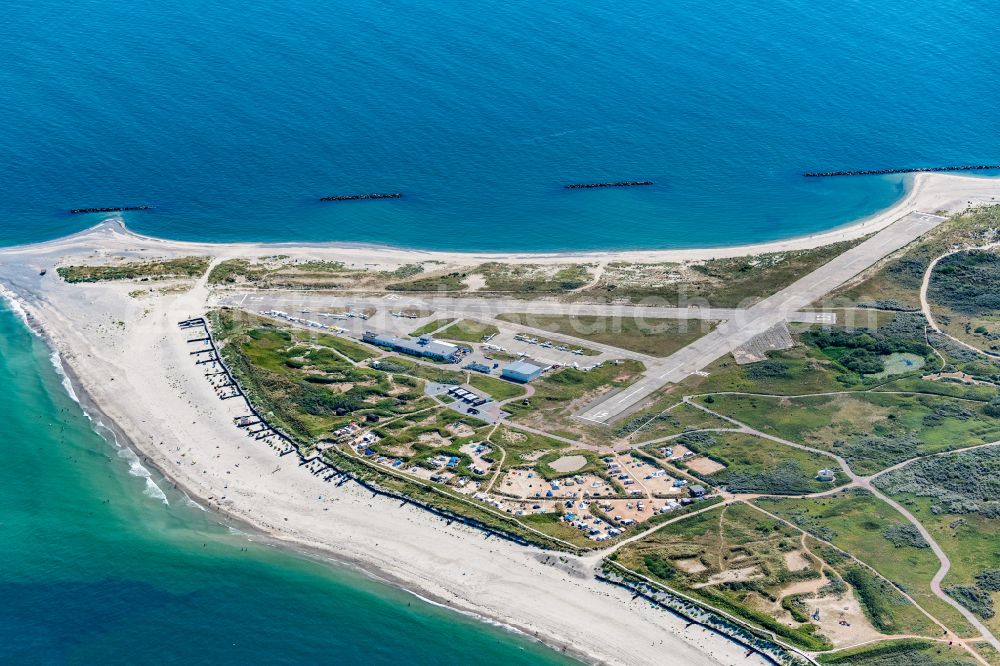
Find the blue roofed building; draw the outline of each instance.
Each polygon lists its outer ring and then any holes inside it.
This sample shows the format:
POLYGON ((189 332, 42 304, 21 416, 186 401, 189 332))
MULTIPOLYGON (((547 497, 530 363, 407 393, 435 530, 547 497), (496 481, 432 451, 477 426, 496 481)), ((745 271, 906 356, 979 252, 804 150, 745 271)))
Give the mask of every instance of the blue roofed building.
POLYGON ((414 356, 450 362, 458 362, 460 358, 459 347, 450 343, 435 340, 428 336, 422 336, 416 340, 366 331, 361 338, 364 342, 414 356))
POLYGON ((504 367, 501 372, 502 377, 518 382, 525 383, 529 382, 540 376, 544 368, 524 361, 516 361, 504 367))

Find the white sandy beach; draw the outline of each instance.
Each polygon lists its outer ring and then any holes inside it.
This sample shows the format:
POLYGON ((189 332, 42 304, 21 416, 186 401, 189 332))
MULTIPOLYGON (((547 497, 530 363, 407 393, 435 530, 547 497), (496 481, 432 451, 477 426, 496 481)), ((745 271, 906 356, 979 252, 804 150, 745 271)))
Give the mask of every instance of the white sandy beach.
POLYGON ((892 206, 872 216, 824 233, 750 245, 707 248, 554 253, 488 253, 428 251, 382 246, 335 243, 237 243, 219 244, 178 241, 145 236, 124 229, 123 225, 107 224, 67 237, 33 245, 0 249, 0 257, 9 253, 52 254, 79 248, 83 239, 89 239, 100 232, 91 244, 105 252, 140 250, 149 255, 209 254, 221 258, 239 257, 250 258, 282 254, 297 259, 318 259, 343 262, 348 265, 378 268, 393 267, 409 263, 434 261, 446 266, 458 266, 493 261, 512 263, 567 263, 616 261, 642 263, 697 261, 809 249, 825 245, 864 237, 882 229, 912 211, 954 213, 971 206, 1000 201, 1000 179, 940 173, 917 173, 910 177, 906 195, 892 206))
POLYGON ((378 247, 348 247, 337 244, 289 246, 250 244, 214 245, 169 241, 138 236, 111 224, 56 241, 0 250, 0 283, 10 288, 59 352, 84 391, 150 461, 194 497, 283 541, 318 549, 357 564, 448 605, 499 621, 556 645, 570 646, 574 653, 590 661, 623 664, 744 664, 760 658, 745 658, 745 649, 698 627, 685 628, 685 622, 614 587, 594 580, 589 570, 597 558, 559 558, 493 538, 461 525, 450 525, 424 511, 372 495, 353 483, 338 488, 300 469, 292 455, 281 459, 269 448, 245 436, 232 423, 232 417, 244 411, 233 401, 220 401, 196 365, 177 322, 203 313, 209 292, 203 278, 190 292, 134 299, 127 294, 136 285, 127 283, 67 285, 51 270, 58 260, 95 261, 110 255, 155 256, 210 254, 216 258, 264 256, 277 253, 357 264, 397 265, 429 259, 457 265, 492 260, 531 262, 607 261, 658 262, 703 259, 807 248, 868 235, 913 210, 954 211, 1000 197, 1000 180, 918 173, 906 198, 877 216, 826 234, 747 247, 553 255, 502 255, 422 252, 378 247))

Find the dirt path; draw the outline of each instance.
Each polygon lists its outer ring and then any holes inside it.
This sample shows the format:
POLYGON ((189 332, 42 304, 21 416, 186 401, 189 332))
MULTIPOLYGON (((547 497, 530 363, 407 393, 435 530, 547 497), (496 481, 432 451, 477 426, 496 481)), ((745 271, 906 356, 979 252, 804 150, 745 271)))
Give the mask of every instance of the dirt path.
MULTIPOLYGON (((947 555, 926 528, 908 510, 874 486, 872 482, 873 477, 862 477, 853 472, 844 459, 831 453, 792 442, 754 430, 745 424, 690 401, 689 404, 730 422, 746 428, 747 432, 773 441, 804 450, 825 455, 837 461, 841 468, 854 484, 867 490, 874 496, 892 507, 918 530, 940 562, 940 566, 929 584, 933 594, 954 608, 974 627, 979 631, 983 639, 1000 652, 1000 642, 982 622, 971 612, 943 591, 940 584, 950 569, 951 563, 947 555)), ((935 623, 941 624, 935 617, 935 623)), ((686 401, 691 397, 685 396, 686 401)), ((914 602, 917 607, 923 609, 914 602)))

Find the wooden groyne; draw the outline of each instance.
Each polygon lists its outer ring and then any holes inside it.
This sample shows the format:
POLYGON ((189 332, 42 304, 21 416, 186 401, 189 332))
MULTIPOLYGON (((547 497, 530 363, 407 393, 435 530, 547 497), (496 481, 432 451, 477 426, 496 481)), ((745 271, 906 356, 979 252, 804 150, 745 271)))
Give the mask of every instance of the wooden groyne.
POLYGON ((897 168, 870 170, 857 170, 822 172, 808 172, 803 174, 804 177, 823 177, 846 176, 869 175, 881 175, 911 173, 926 172, 944 172, 967 171, 993 170, 1000 169, 1000 165, 960 165, 958 166, 928 167, 918 168, 897 168))
POLYGON ((363 193, 359 194, 337 195, 321 197, 320 200, 325 202, 334 201, 373 200, 380 199, 397 199, 403 196, 401 193, 363 193))
POLYGON ((129 211, 148 210, 154 207, 150 205, 139 205, 135 206, 107 207, 76 208, 69 211, 70 214, 104 213, 129 211))
POLYGON ((643 180, 639 181, 625 181, 607 182, 572 184, 563 185, 565 189, 586 189, 612 187, 626 187, 645 186, 654 185, 653 181, 643 180))

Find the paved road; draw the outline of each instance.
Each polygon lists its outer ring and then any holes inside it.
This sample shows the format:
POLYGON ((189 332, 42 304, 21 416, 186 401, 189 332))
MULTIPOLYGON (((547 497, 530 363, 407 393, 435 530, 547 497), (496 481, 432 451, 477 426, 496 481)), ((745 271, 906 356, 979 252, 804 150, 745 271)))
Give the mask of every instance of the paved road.
MULTIPOLYGON (((491 319, 501 314, 582 315, 655 319, 703 319, 721 321, 736 317, 745 310, 735 308, 681 307, 661 306, 652 304, 638 305, 581 303, 539 300, 499 299, 484 297, 418 296, 392 294, 380 296, 334 296, 327 293, 234 291, 224 293, 219 302, 224 305, 249 307, 256 309, 300 310, 306 308, 317 310, 340 308, 356 309, 375 308, 378 312, 371 322, 374 326, 379 316, 389 316, 392 311, 407 310, 435 311, 435 318, 450 316, 465 316, 478 319, 491 319)), ((811 312, 789 312, 788 321, 811 323, 819 321, 834 323, 830 318, 836 315, 811 312)), ((573 331, 571 327, 561 333, 572 336, 573 331)))
POLYGON ((911 212, 868 240, 847 251, 779 292, 751 307, 734 312, 732 317, 712 331, 650 368, 639 381, 617 393, 612 394, 577 415, 581 419, 598 423, 609 423, 668 383, 677 383, 782 321, 789 321, 795 313, 892 253, 907 245, 946 219, 941 216, 917 212, 911 212))

